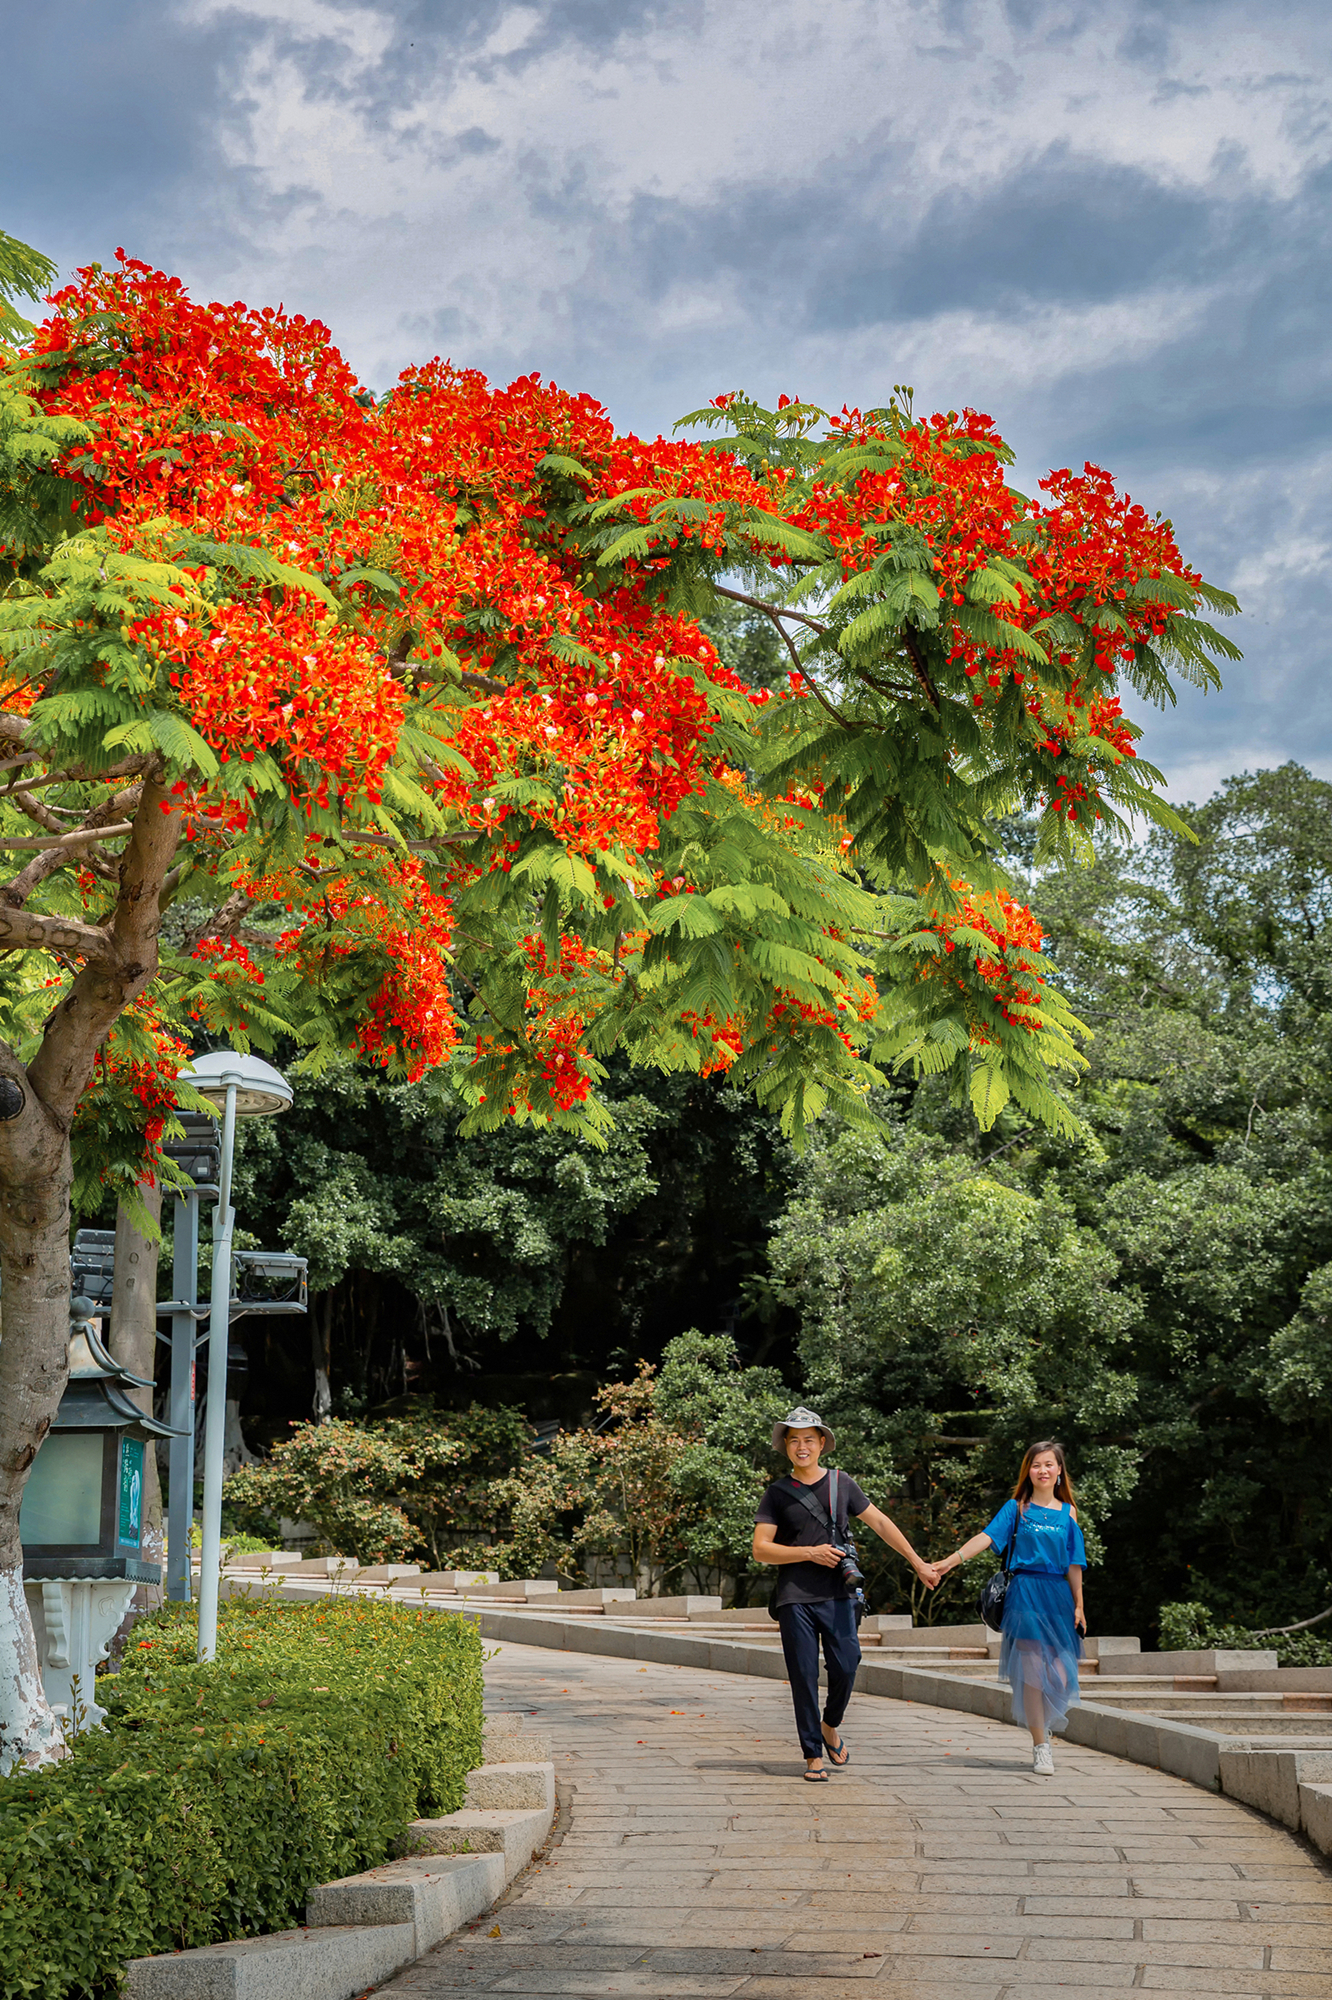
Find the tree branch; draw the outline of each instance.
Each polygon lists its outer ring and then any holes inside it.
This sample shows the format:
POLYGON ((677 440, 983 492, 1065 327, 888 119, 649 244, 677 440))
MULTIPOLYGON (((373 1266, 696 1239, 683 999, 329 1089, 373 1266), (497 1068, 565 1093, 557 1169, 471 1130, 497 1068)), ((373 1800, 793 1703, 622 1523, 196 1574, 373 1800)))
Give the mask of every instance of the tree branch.
POLYGON ((105 961, 113 956, 114 948, 107 932, 99 927, 85 924, 73 919, 9 908, 0 903, 0 945, 7 949, 38 949, 105 961))
POLYGON ((940 698, 936 687, 926 667, 914 632, 910 626, 904 623, 901 629, 904 647, 923 690, 937 712, 940 707, 940 698))
POLYGON ((391 835, 346 831, 342 837, 348 846, 364 844, 406 849, 413 852, 432 852, 438 849, 470 842, 482 837, 488 829, 482 828, 470 828, 451 833, 402 841, 391 835))
POLYGON ((110 948, 104 957, 85 963, 64 999, 48 1019, 40 1049, 28 1068, 32 1087, 52 1115, 67 1127, 90 1076, 98 1048, 121 1013, 145 991, 157 971, 161 888, 179 839, 180 807, 165 788, 163 767, 158 759, 145 779, 126 850, 121 858, 118 900, 104 936, 110 948))
POLYGON ((209 938, 224 938, 233 933, 251 900, 243 891, 235 890, 189 935, 181 947, 181 956, 190 957, 209 938))
POLYGON ((715 585, 716 595, 747 605, 764 613, 776 621, 789 618, 805 624, 821 634, 826 634, 828 628, 826 623, 807 614, 785 607, 776 607, 751 595, 715 585))
POLYGON ((1305 1630, 1324 1622, 1332 1617, 1332 1607, 1329 1608, 1309 1619, 1283 1628, 1265 1628, 1251 1633, 1252 1637, 1271 1636, 1287 1636, 1305 1630))
POLYGON ((80 828, 61 835, 44 838, 37 836, 24 837, 0 835, 0 850, 37 850, 46 851, 55 848, 71 851, 80 845, 122 836, 133 831, 131 822, 126 821, 108 826, 80 828))

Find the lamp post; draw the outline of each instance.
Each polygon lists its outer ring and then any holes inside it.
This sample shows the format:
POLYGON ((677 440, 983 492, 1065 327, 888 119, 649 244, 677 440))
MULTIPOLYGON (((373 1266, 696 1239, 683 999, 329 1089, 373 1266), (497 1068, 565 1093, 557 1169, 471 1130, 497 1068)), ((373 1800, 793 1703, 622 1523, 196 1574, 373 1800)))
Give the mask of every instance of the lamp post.
POLYGON ((214 1249, 209 1326, 209 1360, 204 1443, 204 1479, 201 1564, 198 1615, 198 1658, 206 1661, 215 1655, 219 1590, 228 1336, 232 1283, 232 1241, 235 1216, 230 1202, 236 1120, 240 1117, 273 1115, 291 1108, 292 1088, 275 1068, 255 1056, 220 1052, 197 1057, 182 1076, 222 1112, 221 1151, 217 1205, 214 1212, 213 1245, 214 1249))

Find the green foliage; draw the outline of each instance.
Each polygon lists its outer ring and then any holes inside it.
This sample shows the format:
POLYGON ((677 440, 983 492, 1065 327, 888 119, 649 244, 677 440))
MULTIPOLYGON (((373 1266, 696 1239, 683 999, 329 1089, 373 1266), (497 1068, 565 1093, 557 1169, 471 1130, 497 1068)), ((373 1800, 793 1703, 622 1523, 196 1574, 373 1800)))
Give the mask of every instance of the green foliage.
POLYGON ((1280 1667, 1332 1667, 1332 1641, 1312 1631, 1285 1634, 1216 1621, 1206 1604, 1195 1600, 1163 1604, 1159 1613, 1159 1643, 1161 1650, 1275 1650, 1280 1667))
POLYGON ((7 2000, 61 2000, 118 1983, 127 1959, 298 1924, 311 1886, 380 1863, 412 1817, 455 1810, 481 1753, 481 1646, 476 1627, 463 1619, 361 1601, 307 1608, 233 1601, 221 1609, 217 1661, 197 1664, 193 1620, 167 1613, 140 1623, 121 1673, 99 1680, 107 1727, 81 1735, 71 1758, 42 1772, 0 1779, 0 1991, 7 2000))
MULTIPOLYGON (((630 1074, 618 1057, 610 1064, 606 1095, 616 1120, 605 1149, 530 1125, 464 1139, 459 1134, 460 1107, 438 1083, 394 1084, 347 1065, 318 1081, 297 1078, 295 1106, 281 1119, 245 1125, 237 1173, 237 1211, 258 1242, 288 1247, 309 1256, 314 1326, 330 1351, 338 1415, 359 1415, 405 1393, 433 1393, 442 1408, 481 1402, 524 1404, 534 1421, 583 1422, 598 1380, 613 1379, 642 1354, 655 1360, 666 1342, 701 1314, 734 1315, 747 1283, 765 1267, 766 1237, 790 1186, 794 1161, 776 1122, 723 1078, 630 1074)), ((309 1332, 299 1319, 238 1328, 252 1361, 242 1415, 249 1447, 263 1452, 311 1407, 309 1332)), ((787 1315, 765 1321, 759 1341, 786 1348, 787 1315)))
POLYGON ((503 1576, 531 1576, 551 1565, 565 1580, 582 1585, 617 1578, 652 1594, 687 1587, 719 1589, 724 1578, 748 1572, 756 1502, 772 1472, 769 1431, 792 1399, 776 1370, 741 1366, 733 1340, 692 1331, 668 1343, 660 1372, 641 1362, 633 1379, 596 1393, 597 1423, 560 1431, 542 1451, 528 1452, 529 1430, 515 1411, 480 1408, 441 1416, 426 1403, 409 1401, 404 1413, 364 1423, 341 1421, 303 1425, 263 1463, 241 1469, 225 1488, 229 1516, 258 1529, 286 1514, 315 1524, 325 1548, 366 1562, 421 1556, 434 1567, 494 1568, 503 1576))
POLYGON ((57 276, 57 268, 51 260, 24 243, 0 230, 0 343, 13 345, 27 338, 33 331, 31 323, 18 312, 12 302, 17 296, 36 303, 52 288, 57 276))
POLYGON ((518 1466, 530 1431, 518 1411, 474 1406, 466 1412, 439 1416, 428 1403, 410 1402, 404 1414, 380 1419, 368 1426, 340 1420, 297 1426, 290 1439, 278 1445, 265 1462, 243 1467, 226 1484, 225 1497, 232 1519, 256 1529, 288 1516, 314 1525, 325 1548, 365 1563, 380 1563, 422 1556, 430 1567, 476 1567, 476 1548, 463 1546, 464 1540, 493 1534, 498 1522, 491 1496, 492 1482, 518 1466))
POLYGON ((772 1474, 770 1426, 791 1404, 791 1395, 774 1369, 742 1366, 733 1339, 690 1331, 667 1343, 659 1372, 641 1362, 634 1381, 598 1392, 603 1425, 557 1435, 550 1449, 504 1488, 511 1509, 512 1543, 502 1551, 515 1574, 550 1561, 568 1577, 587 1582, 618 1574, 647 1594, 671 1594, 687 1587, 717 1592, 734 1577, 740 1599, 754 1576, 766 1575, 749 1560, 757 1501, 772 1474))
MULTIPOLYGON (((867 1471, 920 1547, 943 1552, 979 1528, 1012 1481, 1020 1448, 1037 1435, 1060 1435, 1070 1448, 1094 1566, 1087 1585, 1093 1628, 1151 1633, 1161 1602, 1199 1601, 1219 1628, 1251 1631, 1312 1616, 1332 1600, 1332 1497, 1328 1492, 1332 1142, 1326 920, 1332 909, 1332 786, 1291 766, 1234 780, 1189 816, 1201 839, 1160 832, 1138 849, 1068 873, 1039 868, 1034 826, 1011 820, 1002 828, 1009 864, 1027 888, 1069 1003, 1095 1029, 1087 1075, 1069 1095, 1081 1131, 1069 1138, 1009 1103, 986 1138, 937 1077, 897 1096, 898 1124, 879 1139, 830 1132, 811 1152, 772 1244, 776 1293, 800 1312, 807 1398, 835 1420, 852 1471, 867 1471)), ((979 1563, 915 1605, 920 1616, 955 1616, 973 1591, 979 1563)))
MULTIPOLYGON (((1016 1461, 1030 1436, 1054 1429, 1076 1453, 1090 1553, 1099 1550, 1095 1526, 1111 1500, 1131 1487, 1138 1457, 1131 1447, 1103 1441, 1105 1428, 1133 1406, 1137 1382, 1131 1368, 1135 1305, 1115 1287, 1115 1260, 1051 1188, 1037 1196, 999 1182, 917 1130, 899 1127, 884 1136, 833 1134, 810 1151, 797 1193, 772 1239, 772 1272, 800 1308, 807 1396, 838 1432, 837 1457, 923 1550, 942 1553, 982 1525, 1011 1484, 1016 1461)), ((910 1589, 914 1612, 929 1621, 956 1619, 976 1588, 977 1571, 955 1572, 929 1596, 897 1557, 876 1543, 862 1552, 873 1591, 910 1589)))
POLYGON ((508 1573, 532 1576, 551 1564, 565 1580, 581 1584, 614 1581, 630 1583, 644 1595, 679 1587, 690 1560, 686 1532, 691 1510, 671 1478, 684 1442, 655 1412, 653 1370, 644 1362, 631 1383, 611 1384, 596 1394, 601 1423, 556 1435, 546 1451, 491 1488, 495 1502, 509 1511, 509 1532, 500 1549, 508 1573))
MULTIPOLYGON (((706 1560, 745 1580, 749 1498, 762 1482, 767 1388, 741 1362, 780 1359, 780 1376, 837 1425, 838 1459, 929 1553, 946 1552, 982 1525, 1011 1485, 1022 1445, 1053 1432, 1068 1443, 1095 1562, 1087 1587, 1093 1628, 1152 1634, 1161 1603, 1201 1602, 1217 1627, 1251 1631, 1312 1617, 1332 1601, 1332 1394, 1332 785, 1289 766, 1232 780, 1190 815, 1200 841, 1169 833, 1071 872, 1038 865, 1035 825, 1014 817, 1000 825, 1006 864, 1025 884, 1071 1007, 1095 1029, 1086 1075, 1067 1094, 1077 1134, 1052 1130, 1010 1099, 987 1137, 943 1076, 922 1075, 876 1097, 877 1136, 825 1119, 804 1159, 728 1109, 727 1087, 683 1078, 652 1085, 636 1151, 597 1159, 559 1137, 540 1156, 522 1151, 535 1134, 496 1135, 474 1190, 492 1233, 431 1237, 432 1202, 449 1215, 462 1167, 424 1113, 410 1129, 434 1179, 409 1212, 422 1269, 448 1262, 454 1301, 469 1269, 468 1348, 486 1364, 503 1352, 486 1325, 535 1330, 518 1243, 552 1244, 550 1361, 619 1375, 628 1354, 663 1354, 652 1416, 682 1443, 672 1469, 682 1576, 706 1560), (667 1349, 678 1326, 728 1318, 737 1292, 752 1310, 738 1322, 743 1359, 718 1361, 706 1342, 667 1349), (716 1216, 733 1249, 700 1272, 680 1246, 716 1216), (587 1173, 591 1201, 566 1208, 567 1175, 587 1173), (580 1216, 605 1233, 605 1247, 579 1245, 580 1216), (799 1326, 799 1364, 782 1343, 799 1326)), ((921 1618, 967 1615, 983 1561, 927 1597, 876 1542, 866 1548, 876 1605, 910 1604, 921 1618)), ((369 1175, 384 1185, 409 1153, 406 1124, 379 1128, 369 1175)), ((342 1109, 354 1138, 363 1110, 336 1096, 318 1140, 331 1148, 342 1109)), ((551 1530, 569 1574, 584 1574, 570 1540, 577 1512, 551 1530)), ((305 1198, 317 1212, 320 1181, 314 1151, 305 1198)), ((1318 1632, 1278 1643, 1316 1655, 1318 1632)))
POLYGON ((742 1366, 734 1341, 729 1336, 704 1336, 694 1329, 670 1342, 665 1351, 653 1398, 654 1412, 686 1440, 669 1474, 673 1486, 690 1502, 691 1510, 682 1525, 682 1536, 695 1574, 735 1575, 751 1584, 756 1576, 771 1582, 770 1573, 751 1562, 750 1555, 757 1501, 776 1469, 770 1442, 771 1426, 791 1408, 794 1398, 776 1369, 742 1366))
POLYGON ((309 1257, 312 1292, 338 1287, 353 1269, 398 1281, 417 1299, 426 1329, 448 1354, 456 1322, 473 1336, 508 1341, 520 1332, 538 1339, 549 1330, 570 1248, 602 1243, 615 1220, 655 1191, 644 1148, 664 1116, 650 1100, 632 1088, 613 1094, 615 1125, 604 1149, 545 1129, 508 1127, 461 1142, 458 1129, 464 1110, 443 1077, 394 1086, 347 1062, 316 1081, 301 1080, 296 1114, 245 1131, 237 1202, 290 1248, 309 1257))

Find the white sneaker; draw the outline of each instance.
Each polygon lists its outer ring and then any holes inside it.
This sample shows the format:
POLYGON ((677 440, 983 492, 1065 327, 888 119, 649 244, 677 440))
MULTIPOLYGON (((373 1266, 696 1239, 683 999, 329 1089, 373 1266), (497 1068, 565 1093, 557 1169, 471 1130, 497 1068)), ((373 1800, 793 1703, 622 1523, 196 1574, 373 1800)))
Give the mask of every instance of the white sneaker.
POLYGON ((1047 1742, 1033 1747, 1033 1770, 1036 1775, 1054 1775, 1054 1764, 1051 1745, 1047 1742))

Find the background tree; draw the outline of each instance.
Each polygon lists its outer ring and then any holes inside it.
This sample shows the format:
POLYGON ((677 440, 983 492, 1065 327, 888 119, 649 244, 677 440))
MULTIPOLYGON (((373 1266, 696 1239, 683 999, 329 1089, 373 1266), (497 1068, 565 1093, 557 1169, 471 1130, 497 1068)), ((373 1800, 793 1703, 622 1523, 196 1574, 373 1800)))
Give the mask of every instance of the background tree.
MULTIPOLYGON (((681 1326, 701 1317, 710 1329, 736 1325, 752 1278, 766 1268, 766 1238, 791 1186, 795 1159, 776 1122, 722 1075, 707 1078, 634 1071, 612 1057, 602 1091, 614 1123, 603 1144, 528 1123, 466 1138, 459 1130, 466 1109, 443 1074, 395 1084, 351 1063, 296 1083, 296 1104, 277 1130, 259 1121, 246 1129, 237 1180, 239 1211, 258 1241, 284 1244, 310 1257, 311 1323, 319 1358, 301 1322, 252 1322, 236 1331, 252 1362, 242 1414, 247 1442, 257 1452, 286 1431, 287 1419, 312 1413, 316 1365, 331 1368, 335 1391, 324 1412, 352 1415, 406 1393, 431 1393, 445 1406, 464 1407, 472 1400, 520 1401, 534 1422, 591 1420, 593 1391, 642 1356, 655 1360, 681 1326)), ((779 1312, 754 1338, 786 1362, 794 1322, 779 1312)))
MULTIPOLYGON (((908 1126, 880 1135, 847 1134, 815 1148, 802 1167, 800 1188, 775 1232, 771 1248, 774 1278, 799 1302, 805 1390, 837 1431, 839 1456, 880 1503, 904 1514, 917 1546, 941 1551, 974 1532, 1032 1435, 1054 1430, 1073 1450, 1092 1522, 1133 1483, 1139 1455, 1114 1439, 1136 1406, 1138 1383, 1133 1367, 1134 1301, 1116 1288, 1117 1261, 1092 1230, 1082 1230, 1052 1185, 1037 1196, 993 1178, 934 1138, 908 1126)), ((911 1606, 922 1619, 959 1622, 976 1587, 970 1575, 931 1594, 912 1589, 911 1606)), ((894 1558, 868 1550, 877 1586, 903 1574, 894 1558)))
MULTIPOLYGON (((838 1415, 839 1439, 923 1516, 922 1540, 939 1547, 1003 1496, 1015 1449, 1033 1435, 1059 1433, 1074 1451, 1098 1560, 1088 1585, 1096 1626, 1151 1635, 1162 1603, 1194 1602, 1217 1628, 1277 1626, 1317 1614, 1332 1600, 1332 1526, 1322 1470, 1329 1445, 1327 1300, 1330 1114, 1327 1016, 1321 1000, 1332 785, 1288 766, 1228 781, 1213 800, 1183 809, 1199 843, 1165 830, 1135 850, 1071 872, 1034 866, 1035 828, 1024 820, 1003 829, 1012 871, 1025 884, 1065 992, 1094 1030, 1087 1074, 1069 1095, 1085 1126, 1080 1142, 1043 1130, 1009 1106, 985 1136, 934 1080, 900 1090, 883 1136, 830 1135, 811 1150, 772 1243, 773 1272, 801 1313, 802 1394, 838 1415)), ((960 1596, 933 1598, 920 1615, 954 1616, 973 1589, 970 1574, 960 1596)), ((891 1565, 882 1587, 903 1587, 891 1565)))

